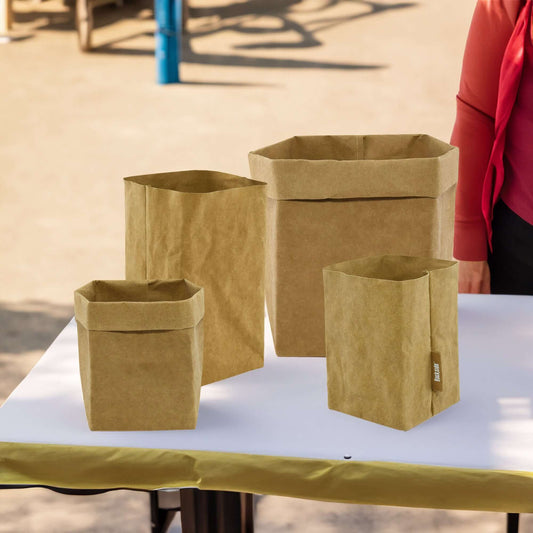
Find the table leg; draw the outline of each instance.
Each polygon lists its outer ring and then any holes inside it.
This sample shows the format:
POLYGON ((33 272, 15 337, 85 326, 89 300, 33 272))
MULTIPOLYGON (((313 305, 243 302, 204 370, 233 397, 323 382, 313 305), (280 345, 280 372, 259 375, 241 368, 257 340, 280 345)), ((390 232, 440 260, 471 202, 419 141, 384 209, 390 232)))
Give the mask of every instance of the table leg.
POLYGON ((76 0, 75 9, 76 24, 79 46, 81 50, 85 52, 90 51, 91 47, 91 34, 93 27, 93 7, 91 4, 91 0, 76 0))
POLYGON ((189 0, 182 0, 182 34, 184 35, 188 33, 187 29, 187 25, 189 18, 189 0))
POLYGON ((152 533, 166 533, 170 526, 174 517, 181 507, 180 502, 180 492, 178 488, 173 490, 162 490, 150 492, 151 529, 152 533))
POLYGON ((10 12, 10 0, 0 0, 0 42, 8 42, 9 38, 8 31, 10 27, 10 21, 11 17, 10 12))
POLYGON ((517 513, 508 513, 507 516, 507 533, 518 533, 519 531, 519 516, 521 516, 517 513))
POLYGON ((254 533, 254 500, 253 494, 245 493, 240 493, 241 501, 241 533, 254 533))
POLYGON ((220 491, 206 491, 195 489, 181 489, 181 509, 182 533, 253 533, 253 495, 220 491))
POLYGON ((14 17, 13 4, 12 0, 7 0, 7 22, 8 30, 11 30, 13 25, 14 17))

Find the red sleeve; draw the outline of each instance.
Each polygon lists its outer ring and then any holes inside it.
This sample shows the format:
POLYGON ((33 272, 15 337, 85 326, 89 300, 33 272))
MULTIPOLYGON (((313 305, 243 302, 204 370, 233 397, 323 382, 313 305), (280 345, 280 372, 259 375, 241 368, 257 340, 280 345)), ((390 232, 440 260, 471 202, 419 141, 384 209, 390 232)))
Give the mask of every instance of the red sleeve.
POLYGON ((481 208, 481 193, 485 174, 494 140, 494 119, 497 101, 500 69, 506 46, 513 31, 518 9, 520 4, 517 0, 478 0, 474 13, 465 49, 459 92, 457 99, 457 111, 456 120, 450 143, 459 147, 459 178, 456 197, 454 255, 456 259, 474 261, 487 259, 487 236, 481 208))

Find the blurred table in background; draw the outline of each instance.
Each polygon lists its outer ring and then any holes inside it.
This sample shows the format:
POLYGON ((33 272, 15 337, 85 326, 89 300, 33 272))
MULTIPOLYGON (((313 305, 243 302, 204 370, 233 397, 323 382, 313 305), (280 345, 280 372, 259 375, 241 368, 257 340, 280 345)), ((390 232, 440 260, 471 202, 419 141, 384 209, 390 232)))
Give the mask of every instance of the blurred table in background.
MULTIPOLYGON (((188 0, 154 0, 154 10, 157 27, 155 37, 155 53, 157 68, 157 79, 160 84, 180 82, 179 67, 181 55, 181 39, 186 23, 188 12, 188 0)), ((94 28, 94 9, 99 6, 115 3, 119 8, 123 4, 123 0, 75 0, 76 4, 75 9, 76 26, 77 30, 79 47, 84 52, 89 52, 93 46, 91 36, 94 28)), ((4 2, 9 2, 9 0, 0 0, 4 2)))

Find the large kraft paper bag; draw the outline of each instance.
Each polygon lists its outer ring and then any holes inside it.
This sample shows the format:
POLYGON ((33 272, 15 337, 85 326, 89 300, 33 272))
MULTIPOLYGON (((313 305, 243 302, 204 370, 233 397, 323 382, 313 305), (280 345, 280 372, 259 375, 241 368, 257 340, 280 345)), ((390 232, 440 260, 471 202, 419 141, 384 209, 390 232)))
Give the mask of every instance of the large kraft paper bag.
POLYGON ((362 136, 321 136, 295 137, 250 153, 249 160, 252 178, 268 183, 267 196, 267 267, 266 298, 276 351, 279 356, 325 356, 322 267, 352 258, 386 254, 416 255, 452 259, 454 199, 457 176, 458 150, 448 144, 426 135, 366 135, 362 136))
POLYGON ((265 184, 228 174, 210 171, 182 171, 125 178, 126 236, 126 278, 134 280, 147 279, 188 278, 205 289, 205 331, 203 385, 263 366, 264 338, 264 294, 266 205, 265 184))
POLYGON ((82 287, 74 293, 78 338, 81 381, 87 419, 91 430, 166 430, 195 428, 199 405, 202 369, 204 296, 203 289, 186 280, 134 282, 96 280, 82 287))
POLYGON ((329 408, 398 429, 408 430, 459 401, 458 339, 457 318, 457 264, 453 261, 401 256, 380 256, 349 261, 326 267, 323 271, 324 283, 328 396, 329 408))

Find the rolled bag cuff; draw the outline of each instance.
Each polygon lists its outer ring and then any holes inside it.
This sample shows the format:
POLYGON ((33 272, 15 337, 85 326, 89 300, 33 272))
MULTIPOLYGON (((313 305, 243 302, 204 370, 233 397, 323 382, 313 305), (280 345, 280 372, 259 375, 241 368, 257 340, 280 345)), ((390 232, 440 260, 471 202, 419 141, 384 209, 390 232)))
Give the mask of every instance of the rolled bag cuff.
POLYGON ((470 221, 455 221, 454 255, 455 259, 463 261, 486 261, 488 254, 488 240, 485 220, 482 217, 480 220, 470 221))
POLYGON ((94 302, 90 301, 77 291, 74 296, 77 322, 87 329, 97 331, 163 331, 187 329, 195 326, 204 318, 204 294, 202 288, 187 299, 172 301, 136 302, 94 302))

